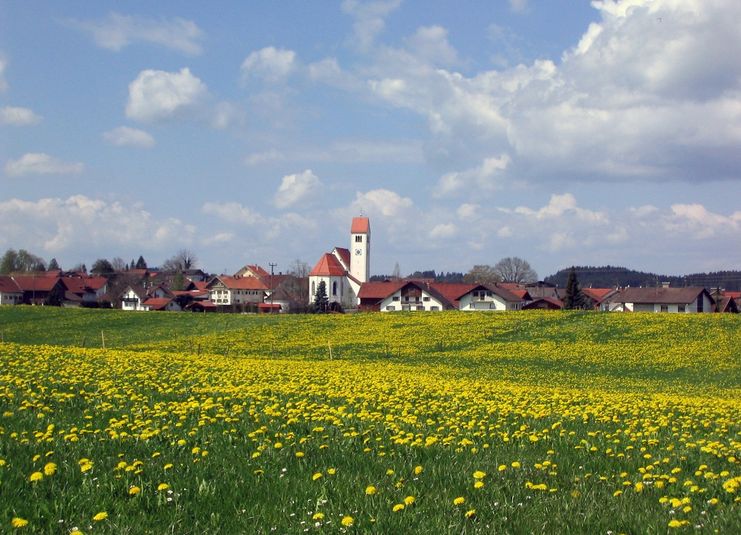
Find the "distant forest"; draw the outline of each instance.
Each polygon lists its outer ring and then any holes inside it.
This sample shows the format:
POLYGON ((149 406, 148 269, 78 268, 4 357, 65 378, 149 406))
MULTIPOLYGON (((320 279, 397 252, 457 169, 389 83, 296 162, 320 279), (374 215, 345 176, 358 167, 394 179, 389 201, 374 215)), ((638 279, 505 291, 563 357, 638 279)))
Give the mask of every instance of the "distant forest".
MULTIPOLYGON (((594 287, 608 288, 617 286, 646 287, 654 287, 659 285, 663 282, 669 282, 672 287, 699 286, 710 289, 718 287, 731 291, 741 291, 741 271, 734 270, 691 274, 683 276, 663 275, 632 270, 624 267, 606 266, 599 267, 585 266, 576 266, 575 270, 579 284, 582 288, 594 287)), ((545 282, 562 287, 566 286, 570 268, 565 268, 545 278, 545 282)))

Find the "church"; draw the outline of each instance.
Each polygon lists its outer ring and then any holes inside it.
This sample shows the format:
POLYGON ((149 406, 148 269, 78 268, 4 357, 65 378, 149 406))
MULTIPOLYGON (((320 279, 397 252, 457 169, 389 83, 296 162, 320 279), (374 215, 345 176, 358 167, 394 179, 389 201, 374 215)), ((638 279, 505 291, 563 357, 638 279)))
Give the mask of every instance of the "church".
POLYGON ((362 284, 368 282, 370 275, 370 225, 368 217, 356 217, 352 219, 350 234, 350 248, 335 247, 330 253, 324 253, 309 274, 309 303, 313 302, 319 283, 324 282, 329 303, 337 303, 345 309, 358 308, 358 295, 362 284))

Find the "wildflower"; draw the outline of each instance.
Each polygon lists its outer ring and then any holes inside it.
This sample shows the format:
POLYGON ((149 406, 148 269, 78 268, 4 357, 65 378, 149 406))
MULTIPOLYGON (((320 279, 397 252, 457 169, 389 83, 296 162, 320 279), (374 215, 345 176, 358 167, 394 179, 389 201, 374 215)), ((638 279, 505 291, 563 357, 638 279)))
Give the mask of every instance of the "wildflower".
POLYGON ((453 501, 453 503, 456 507, 465 503, 465 498, 463 497, 456 497, 453 501))
POLYGON ((621 490, 617 490, 613 493, 613 497, 618 497, 622 495, 623 493, 623 491, 621 490))
POLYGON ((669 521, 668 526, 670 528, 680 528, 689 525, 689 521, 685 520, 683 520, 673 519, 669 521))
POLYGON ((477 489, 483 488, 485 485, 484 481, 478 480, 474 482, 474 488, 477 489))
POLYGON ((34 482, 39 481, 43 479, 43 475, 42 473, 37 471, 38 472, 33 472, 29 477, 29 482, 34 482))
POLYGON ((320 472, 316 472, 318 473, 314 473, 312 477, 312 480, 315 481, 323 477, 323 474, 320 472))
POLYGON ((404 499, 404 503, 406 506, 410 506, 414 504, 416 500, 415 497, 410 495, 411 496, 406 496, 404 499))
POLYGON ((335 475, 336 473, 336 469, 334 468, 328 468, 327 471, 328 475, 335 475))
POLYGON ((471 509, 467 511, 466 510, 465 517, 469 519, 474 518, 476 514, 476 510, 475 509, 471 509))
POLYGON ((643 491, 645 486, 643 483, 639 482, 634 485, 634 491, 637 493, 639 493, 643 491))
POLYGON ((100 512, 98 513, 92 517, 92 520, 97 522, 102 521, 108 518, 108 513, 106 512, 100 512))
POLYGON ((133 486, 129 488, 128 494, 132 496, 139 494, 141 492, 141 488, 137 486, 133 486))
POLYGON ((342 526, 347 527, 351 527, 354 523, 354 519, 353 517, 348 515, 349 516, 344 516, 341 521, 342 526))
POLYGON ((501 472, 505 471, 507 468, 507 466, 503 464, 502 464, 498 466, 498 471, 501 472))
POLYGON ((157 488, 157 491, 164 491, 169 489, 170 488, 169 484, 165 483, 160 483, 157 488))
POLYGON ((168 463, 163 466, 164 471, 165 470, 168 470, 172 468, 173 466, 173 464, 172 463, 168 463))
POLYGON ((52 462, 48 462, 44 467, 44 474, 47 476, 51 476, 55 474, 57 470, 57 465, 52 462))
POLYGON ((483 479, 486 475, 486 473, 482 471, 476 471, 473 473, 473 477, 476 479, 483 479))
POLYGON ((368 485, 365 490, 365 494, 369 496, 374 495, 376 494, 377 490, 375 486, 371 485, 368 485))
POLYGON ((417 465, 414 469, 414 474, 417 475, 421 474, 423 472, 423 468, 421 465, 417 465))
POLYGON ((296 451, 298 452, 295 452, 295 457, 298 458, 303 458, 305 456, 304 452, 300 451, 296 451))
POLYGON ((324 513, 320 512, 313 513, 312 520, 317 521, 323 520, 325 516, 324 513))
POLYGON ((392 509, 393 512, 398 512, 404 510, 405 506, 403 503, 397 503, 399 504, 395 504, 392 509))
POLYGON ((13 528, 22 528, 28 525, 28 520, 19 517, 15 517, 11 519, 11 524, 13 528))
POLYGON ((515 461, 511 463, 512 468, 518 469, 521 468, 521 464, 519 461, 515 461))

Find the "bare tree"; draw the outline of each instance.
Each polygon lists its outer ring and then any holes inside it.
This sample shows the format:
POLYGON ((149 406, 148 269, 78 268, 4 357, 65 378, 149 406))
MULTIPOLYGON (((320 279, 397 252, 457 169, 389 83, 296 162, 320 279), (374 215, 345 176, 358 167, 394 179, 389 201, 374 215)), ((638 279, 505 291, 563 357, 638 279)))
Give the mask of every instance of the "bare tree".
POLYGON ((124 271, 126 267, 126 264, 124 260, 120 257, 114 257, 111 261, 111 266, 113 267, 114 271, 121 272, 119 271, 124 271))
POLYGON ((195 254, 191 251, 187 249, 180 249, 177 253, 165 261, 162 266, 162 270, 168 272, 182 272, 191 269, 193 269, 197 266, 198 260, 195 254))
POLYGON ((288 274, 298 278, 304 278, 308 276, 309 272, 309 265, 299 259, 296 259, 289 265, 288 274))
POLYGON ((398 262, 396 262, 394 266, 394 268, 391 277, 392 280, 400 280, 401 278, 401 273, 400 266, 398 262))
POLYGON ((464 282, 471 284, 494 284, 501 281, 500 275, 496 272, 495 268, 489 265, 474 265, 472 269, 464 276, 464 282))
POLYGON ((533 270, 528 262, 518 257, 506 257, 499 261, 494 267, 494 271, 502 282, 528 283, 537 281, 538 277, 537 273, 533 270))

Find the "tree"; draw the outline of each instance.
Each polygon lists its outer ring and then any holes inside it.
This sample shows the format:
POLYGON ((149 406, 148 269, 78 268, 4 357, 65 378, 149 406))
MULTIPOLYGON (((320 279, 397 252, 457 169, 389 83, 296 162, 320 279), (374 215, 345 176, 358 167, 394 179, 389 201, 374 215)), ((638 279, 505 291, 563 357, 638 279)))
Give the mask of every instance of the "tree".
POLYGON ((143 257, 144 256, 140 256, 136 262, 136 264, 133 263, 133 259, 131 264, 133 269, 134 265, 136 269, 147 269, 147 264, 143 257))
POLYGON ((538 278, 537 273, 533 270, 528 262, 518 257, 507 257, 502 259, 494 266, 494 270, 502 282, 519 283, 525 283, 536 282, 538 278))
POLYGON ((6 274, 14 272, 22 272, 45 271, 46 269, 44 260, 37 256, 23 249, 16 251, 13 249, 8 249, 0 260, 0 274, 6 274))
POLYGON ((401 273, 400 266, 398 262, 395 262, 394 268, 391 277, 392 280, 400 280, 401 278, 401 273))
POLYGON ((49 263, 48 266, 48 271, 56 271, 61 269, 56 258, 52 258, 49 263))
POLYGON ((121 258, 119 257, 115 257, 111 260, 111 264, 113 268, 113 270, 117 272, 124 271, 126 267, 125 261, 121 258))
POLYGON ((326 285, 324 281, 320 281, 315 293, 313 305, 315 312, 326 312, 328 305, 328 298, 326 290, 326 285))
POLYGON ((308 276, 309 272, 309 265, 299 259, 295 259, 289 266, 288 274, 292 275, 298 278, 304 278, 308 276))
POLYGON ((501 279, 495 268, 489 265, 474 265, 472 269, 464 276, 464 282, 471 284, 494 284, 501 281, 501 279))
POLYGON ((17 261, 17 257, 18 253, 13 249, 7 249, 0 261, 0 274, 8 274, 16 271, 17 261))
POLYGON ((181 271, 177 271, 174 275, 171 281, 170 289, 176 291, 180 291, 184 289, 185 285, 185 279, 181 271))
POLYGON ((196 255, 191 251, 187 249, 180 249, 177 253, 165 261, 162 266, 163 271, 175 272, 180 271, 180 272, 192 269, 196 267, 198 262, 196 255))
POLYGON ((98 275, 103 275, 112 273, 115 271, 113 265, 106 259, 97 259, 94 263, 91 269, 91 273, 98 275))
POLYGON ((583 309, 585 304, 584 296, 581 292, 577 278, 575 269, 573 267, 570 271, 566 288, 566 294, 564 304, 564 308, 569 310, 576 309, 583 309))

